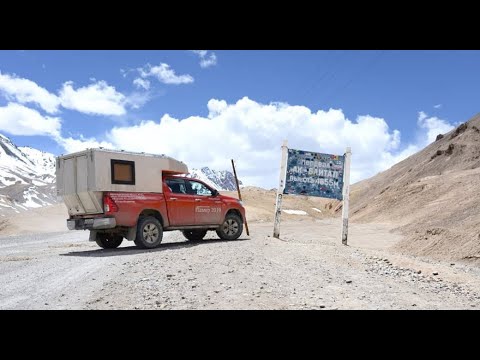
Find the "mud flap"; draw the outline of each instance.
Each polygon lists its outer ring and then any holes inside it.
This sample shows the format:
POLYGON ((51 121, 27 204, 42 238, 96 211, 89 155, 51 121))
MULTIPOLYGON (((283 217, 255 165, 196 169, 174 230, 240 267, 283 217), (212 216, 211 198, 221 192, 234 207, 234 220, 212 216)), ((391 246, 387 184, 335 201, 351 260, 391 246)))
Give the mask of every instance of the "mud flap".
POLYGON ((136 233, 137 231, 136 226, 129 228, 127 233, 125 237, 126 239, 131 241, 135 241, 136 237, 136 233))
POLYGON ((96 241, 97 235, 97 231, 95 230, 90 230, 89 242, 90 241, 96 241))

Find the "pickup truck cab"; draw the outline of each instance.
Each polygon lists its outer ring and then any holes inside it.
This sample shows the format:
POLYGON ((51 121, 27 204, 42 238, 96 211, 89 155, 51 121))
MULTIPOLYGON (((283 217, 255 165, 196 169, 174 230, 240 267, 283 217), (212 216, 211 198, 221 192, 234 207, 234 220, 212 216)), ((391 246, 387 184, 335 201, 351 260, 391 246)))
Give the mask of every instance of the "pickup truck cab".
MULTIPOLYGON (((90 240, 95 241, 101 248, 117 248, 125 239, 132 240, 139 248, 154 248, 160 245, 164 231, 180 230, 188 241, 198 241, 203 239, 208 231, 215 231, 221 239, 234 240, 241 236, 245 219, 245 209, 238 199, 222 195, 218 191, 199 180, 176 174, 167 167, 151 174, 161 174, 157 178, 150 176, 148 182, 154 191, 128 191, 128 185, 142 185, 138 178, 143 175, 139 165, 142 161, 142 154, 127 154, 131 160, 125 160, 125 153, 108 152, 110 161, 104 161, 104 150, 101 156, 88 155, 86 160, 82 159, 83 154, 61 158, 57 162, 57 184, 59 195, 64 197, 70 215, 66 225, 71 230, 90 230, 90 240), (90 178, 98 176, 97 182, 85 180, 88 185, 82 188, 77 180, 83 176, 81 165, 85 162, 105 163, 95 171, 90 170, 90 178), (69 182, 71 169, 75 169, 74 182, 70 185, 64 185, 69 182), (122 189, 124 191, 108 191, 104 183, 111 183, 112 190, 122 189), (111 169, 104 169, 104 164, 110 165, 111 169), (88 211, 88 201, 93 202, 88 211), (72 164, 67 162, 75 158, 72 164)), ((148 160, 155 166, 154 158, 148 160)), ((95 164, 89 168, 95 169, 95 164)))

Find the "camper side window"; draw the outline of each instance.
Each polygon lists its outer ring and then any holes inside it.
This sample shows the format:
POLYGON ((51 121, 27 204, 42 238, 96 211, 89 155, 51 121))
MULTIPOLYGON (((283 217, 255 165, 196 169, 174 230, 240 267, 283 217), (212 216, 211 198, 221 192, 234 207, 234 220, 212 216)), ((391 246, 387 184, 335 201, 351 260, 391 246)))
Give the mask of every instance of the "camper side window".
POLYGON ((135 165, 134 161, 117 160, 111 159, 111 180, 112 184, 116 184, 135 185, 135 165))

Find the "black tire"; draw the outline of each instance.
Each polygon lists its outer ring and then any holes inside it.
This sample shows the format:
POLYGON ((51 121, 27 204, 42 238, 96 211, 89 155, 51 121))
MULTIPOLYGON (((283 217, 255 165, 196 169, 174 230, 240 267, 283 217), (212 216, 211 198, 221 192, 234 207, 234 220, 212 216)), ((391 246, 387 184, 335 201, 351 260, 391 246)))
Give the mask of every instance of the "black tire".
POLYGON ((182 232, 185 238, 190 241, 201 241, 206 235, 207 234, 207 230, 184 230, 182 232))
POLYGON ((162 241, 163 235, 163 228, 160 222, 156 218, 149 216, 145 217, 141 217, 137 225, 137 230, 135 242, 136 245, 141 248, 155 248, 159 246, 162 241))
POLYGON ((219 237, 224 240, 235 240, 239 238, 243 231, 243 222, 241 218, 237 215, 233 213, 230 213, 226 215, 224 222, 221 225, 216 232, 219 237))
POLYGON ((98 233, 96 237, 96 242, 99 247, 106 249, 113 249, 118 247, 123 241, 123 237, 119 235, 114 235, 110 234, 98 233))

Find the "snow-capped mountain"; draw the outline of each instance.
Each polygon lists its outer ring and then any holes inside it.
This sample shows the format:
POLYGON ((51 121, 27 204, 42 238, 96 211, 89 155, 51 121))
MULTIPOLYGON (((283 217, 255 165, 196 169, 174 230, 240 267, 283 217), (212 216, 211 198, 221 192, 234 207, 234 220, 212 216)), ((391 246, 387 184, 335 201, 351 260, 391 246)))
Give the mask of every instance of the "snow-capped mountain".
MULTIPOLYGON (((0 133, 0 217, 8 213, 18 213, 25 210, 57 203, 55 176, 55 158, 53 154, 29 147, 18 147, 7 137, 0 133)), ((216 171, 205 167, 201 169, 192 169, 188 176, 199 179, 218 190, 223 191, 236 191, 236 184, 233 174, 228 171, 216 171)))
MULTIPOLYGON (((218 190, 223 191, 234 191, 237 189, 235 179, 233 173, 226 171, 219 171, 213 170, 207 167, 200 169, 191 169, 190 173, 187 176, 198 179, 213 187, 218 190)), ((239 179, 239 185, 242 185, 242 183, 239 179)))
POLYGON ((39 207, 52 204, 57 202, 55 190, 55 155, 27 147, 18 147, 6 136, 0 134, 0 215, 10 212, 19 212, 26 209, 39 207))

